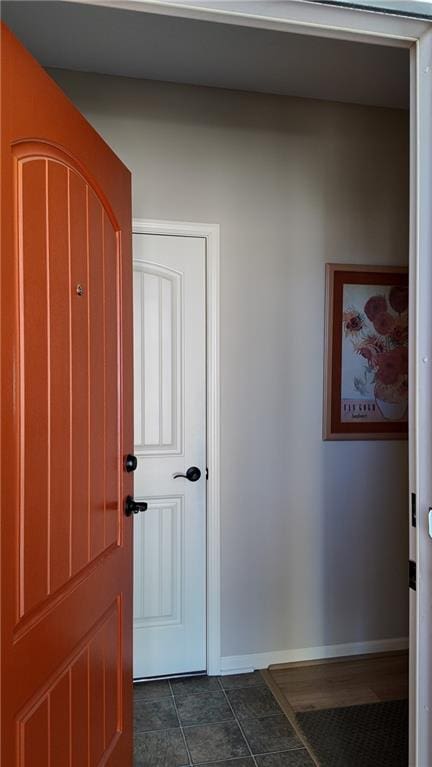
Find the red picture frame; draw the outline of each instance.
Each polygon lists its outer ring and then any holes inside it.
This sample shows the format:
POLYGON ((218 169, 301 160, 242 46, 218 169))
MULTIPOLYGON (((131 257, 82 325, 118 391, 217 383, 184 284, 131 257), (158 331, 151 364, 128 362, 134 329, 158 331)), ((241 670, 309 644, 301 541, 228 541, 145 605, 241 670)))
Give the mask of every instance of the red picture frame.
POLYGON ((408 271, 407 267, 364 266, 341 264, 326 264, 326 317, 323 438, 327 440, 343 440, 408 439, 408 271))

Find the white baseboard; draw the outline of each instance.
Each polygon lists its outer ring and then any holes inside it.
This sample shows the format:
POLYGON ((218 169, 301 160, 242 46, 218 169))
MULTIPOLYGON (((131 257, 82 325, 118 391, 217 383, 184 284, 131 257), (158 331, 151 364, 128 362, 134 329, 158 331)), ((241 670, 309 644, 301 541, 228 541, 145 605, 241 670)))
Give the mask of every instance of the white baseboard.
POLYGON ((271 665, 285 663, 298 662, 372 653, 386 652, 407 649, 409 641, 407 637, 376 640, 365 642, 360 642, 312 647, 246 655, 226 656, 221 658, 221 675, 250 672, 257 669, 267 668, 271 665))

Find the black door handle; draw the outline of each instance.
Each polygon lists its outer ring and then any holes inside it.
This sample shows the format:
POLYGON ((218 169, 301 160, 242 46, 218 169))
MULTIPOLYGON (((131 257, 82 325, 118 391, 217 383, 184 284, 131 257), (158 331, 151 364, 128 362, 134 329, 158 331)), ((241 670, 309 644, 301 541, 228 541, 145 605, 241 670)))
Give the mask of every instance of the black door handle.
POLYGON ((173 479, 180 478, 185 478, 192 482, 199 480, 201 476, 201 470, 197 467, 193 466, 188 468, 185 474, 181 473, 177 473, 173 474, 173 479))
POLYGON ((125 516, 131 516, 133 512, 135 515, 139 512, 143 512, 147 510, 148 506, 147 502, 136 502, 132 496, 128 495, 125 502, 125 516))
POLYGON ((137 466, 137 460, 136 456, 132 454, 128 454, 125 458, 124 465, 126 472, 132 472, 136 470, 137 466))

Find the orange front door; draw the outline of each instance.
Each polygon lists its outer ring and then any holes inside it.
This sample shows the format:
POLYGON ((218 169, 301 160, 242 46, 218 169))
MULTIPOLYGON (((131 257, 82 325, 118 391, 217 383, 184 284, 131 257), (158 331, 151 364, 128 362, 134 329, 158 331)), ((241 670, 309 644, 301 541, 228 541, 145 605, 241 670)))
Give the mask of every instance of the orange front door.
POLYGON ((132 450, 131 218, 129 172, 3 24, 1 28, 2 121, 1 170, 2 213, 1 320, 1 767, 129 767, 132 763, 131 699, 132 695, 131 651, 132 525, 123 512, 125 496, 132 491, 131 475, 123 471, 124 456, 132 450))

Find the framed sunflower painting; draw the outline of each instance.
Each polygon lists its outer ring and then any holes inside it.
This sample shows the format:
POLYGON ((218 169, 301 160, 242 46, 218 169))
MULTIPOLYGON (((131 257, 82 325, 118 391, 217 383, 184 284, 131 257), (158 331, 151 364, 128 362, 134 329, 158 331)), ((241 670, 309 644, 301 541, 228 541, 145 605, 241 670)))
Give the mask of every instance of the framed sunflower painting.
POLYGON ((341 440, 406 439, 408 428, 408 270, 402 267, 377 267, 339 264, 326 264, 326 330, 324 416, 324 439, 341 440))

